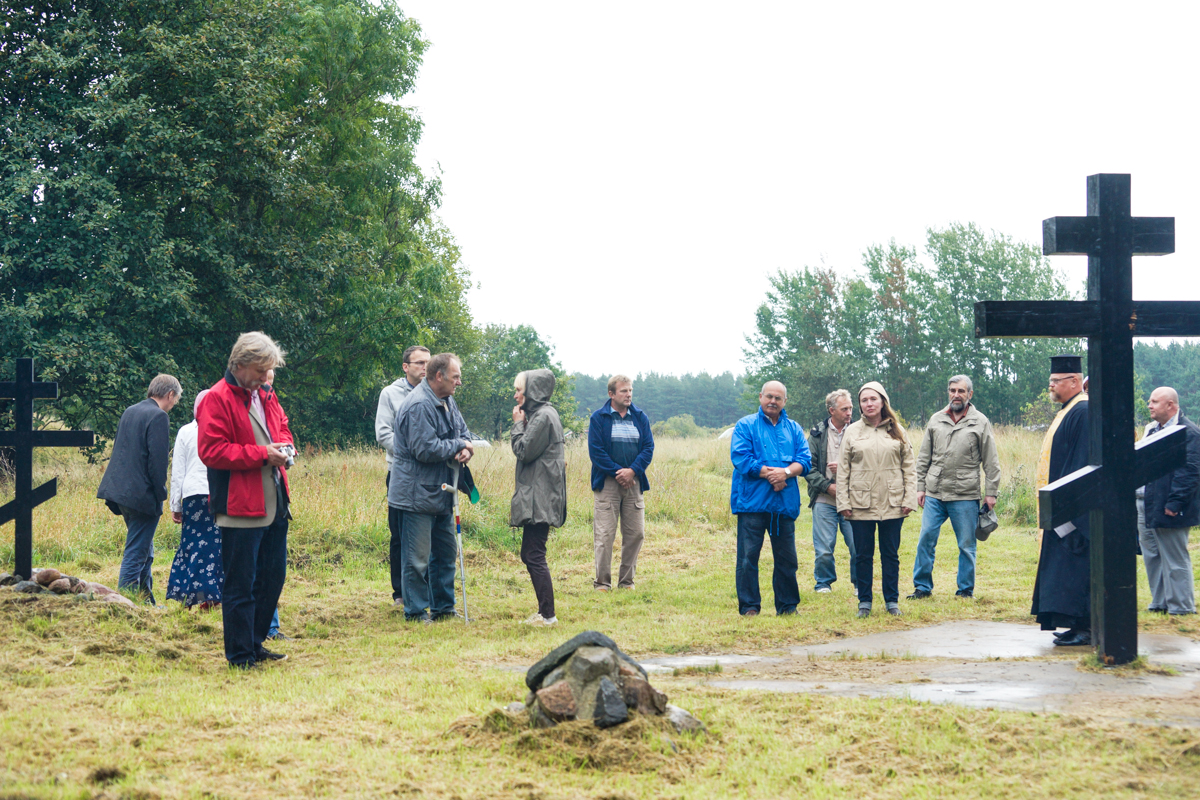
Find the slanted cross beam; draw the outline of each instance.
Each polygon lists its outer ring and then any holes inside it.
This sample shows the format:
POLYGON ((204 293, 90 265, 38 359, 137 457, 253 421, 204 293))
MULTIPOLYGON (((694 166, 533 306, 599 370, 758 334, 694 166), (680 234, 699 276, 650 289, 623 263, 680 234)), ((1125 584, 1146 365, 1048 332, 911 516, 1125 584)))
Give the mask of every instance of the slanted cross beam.
POLYGON ((0 526, 11 520, 15 521, 15 573, 27 579, 32 576, 32 509, 56 495, 56 478, 34 489, 32 483, 33 447, 82 447, 94 444, 94 433, 90 431, 34 431, 33 426, 33 400, 38 399, 58 399, 57 382, 34 382, 33 359, 16 359, 15 381, 0 383, 0 398, 14 398, 15 431, 0 431, 0 446, 15 449, 15 499, 0 507, 0 526))

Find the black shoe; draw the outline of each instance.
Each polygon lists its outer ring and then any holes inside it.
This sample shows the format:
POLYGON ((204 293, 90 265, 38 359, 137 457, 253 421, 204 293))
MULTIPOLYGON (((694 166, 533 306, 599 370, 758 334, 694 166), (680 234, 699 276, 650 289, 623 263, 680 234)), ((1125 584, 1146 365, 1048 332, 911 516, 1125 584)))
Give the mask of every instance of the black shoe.
POLYGON ((913 600, 918 600, 928 598, 932 596, 932 592, 921 589, 916 589, 913 593, 907 596, 906 599, 913 600))
POLYGON ((238 663, 230 662, 228 665, 230 670, 245 671, 251 671, 259 668, 259 661, 250 661, 252 662, 238 663))
POLYGON ((969 590, 958 590, 956 593, 956 597, 973 598, 973 590, 967 589, 969 590))
POLYGON ((1168 608, 1152 607, 1148 607, 1147 611, 1151 613, 1164 614, 1168 614, 1168 608))
POLYGON ((258 662, 282 661, 288 658, 287 654, 275 653, 264 648, 260 648, 256 656, 258 662))
POLYGON ((268 640, 279 641, 289 641, 293 640, 293 637, 288 636, 279 631, 269 635, 267 637, 268 640))
POLYGON ((1079 646, 1089 646, 1093 643, 1090 631, 1076 631, 1074 635, 1061 637, 1054 642, 1056 646, 1072 647, 1079 646))
POLYGON ((1061 639, 1066 638, 1073 636, 1077 633, 1076 629, 1072 628, 1062 632, 1056 632, 1052 635, 1056 642, 1061 639))
POLYGON ((867 608, 859 608, 857 614, 857 618, 864 618, 869 617, 871 613, 871 609, 867 608))
POLYGON ((897 606, 888 606, 887 611, 890 615, 897 616, 901 616, 903 611, 897 606))

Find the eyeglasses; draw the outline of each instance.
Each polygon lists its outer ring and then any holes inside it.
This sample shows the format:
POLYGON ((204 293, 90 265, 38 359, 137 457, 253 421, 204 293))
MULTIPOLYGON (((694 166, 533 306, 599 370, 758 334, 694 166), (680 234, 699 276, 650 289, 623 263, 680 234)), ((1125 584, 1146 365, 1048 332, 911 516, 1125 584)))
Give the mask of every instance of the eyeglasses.
POLYGON ((1071 380, 1076 376, 1066 376, 1068 377, 1056 378, 1049 378, 1049 384, 1053 386, 1065 381, 1071 380))

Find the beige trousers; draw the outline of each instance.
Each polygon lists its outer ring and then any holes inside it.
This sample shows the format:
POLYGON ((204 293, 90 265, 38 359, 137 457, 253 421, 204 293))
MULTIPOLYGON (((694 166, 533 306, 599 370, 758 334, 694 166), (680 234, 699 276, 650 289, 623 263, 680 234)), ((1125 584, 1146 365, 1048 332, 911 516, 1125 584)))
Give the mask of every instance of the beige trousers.
POLYGON ((611 588, 611 560, 619 518, 622 540, 618 587, 633 587, 635 580, 636 561, 644 539, 644 500, 640 487, 635 483, 634 488, 626 489, 621 487, 614 478, 606 476, 603 489, 594 492, 594 508, 595 588, 611 588))

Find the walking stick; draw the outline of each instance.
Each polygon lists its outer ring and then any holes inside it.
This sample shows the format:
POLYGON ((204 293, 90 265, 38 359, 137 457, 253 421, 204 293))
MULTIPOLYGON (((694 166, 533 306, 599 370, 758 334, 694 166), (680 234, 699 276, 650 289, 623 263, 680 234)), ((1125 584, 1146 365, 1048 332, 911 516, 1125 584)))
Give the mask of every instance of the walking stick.
POLYGON ((452 465, 453 475, 453 485, 442 484, 442 490, 451 492, 453 496, 453 503, 455 523, 455 532, 459 569, 461 576, 463 599, 463 616, 465 624, 470 622, 467 601, 466 584, 465 563, 462 543, 461 526, 461 519, 459 511, 459 498, 458 486, 461 469, 459 464, 455 463, 452 465))

